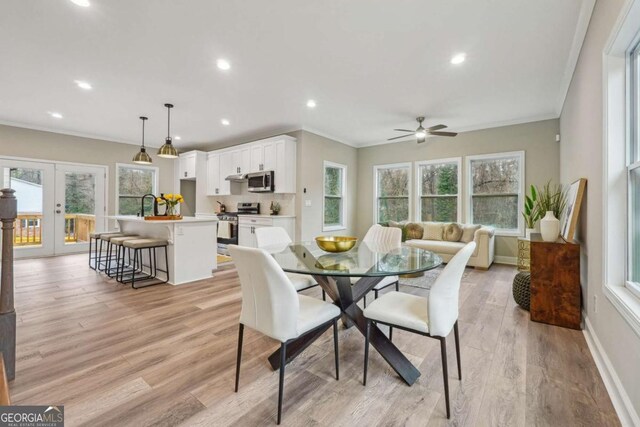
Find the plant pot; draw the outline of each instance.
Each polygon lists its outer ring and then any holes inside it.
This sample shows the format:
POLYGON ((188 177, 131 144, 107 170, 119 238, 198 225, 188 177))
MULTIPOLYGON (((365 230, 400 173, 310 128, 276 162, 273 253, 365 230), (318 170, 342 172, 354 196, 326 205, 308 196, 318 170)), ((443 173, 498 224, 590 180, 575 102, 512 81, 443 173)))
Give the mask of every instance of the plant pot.
POLYGON ((531 234, 536 232, 536 228, 526 228, 525 237, 528 240, 530 240, 531 234))
POLYGON ((541 235, 543 240, 549 242, 554 242, 558 239, 560 228, 560 224, 559 220, 555 217, 553 211, 547 211, 545 217, 540 220, 540 229, 541 235))

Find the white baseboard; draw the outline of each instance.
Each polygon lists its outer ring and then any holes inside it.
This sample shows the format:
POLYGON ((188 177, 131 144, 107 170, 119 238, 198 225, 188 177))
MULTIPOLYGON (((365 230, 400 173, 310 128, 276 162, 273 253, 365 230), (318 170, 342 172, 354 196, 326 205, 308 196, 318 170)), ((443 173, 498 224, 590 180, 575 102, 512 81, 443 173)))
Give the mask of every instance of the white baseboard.
POLYGON ((611 399, 613 405, 621 422, 622 426, 640 426, 640 418, 634 408, 632 403, 610 361, 591 325, 589 319, 585 315, 585 328, 583 332, 587 343, 596 365, 611 399))
POLYGON ((495 256, 494 258, 494 262, 498 264, 517 265, 517 257, 499 256, 495 256))

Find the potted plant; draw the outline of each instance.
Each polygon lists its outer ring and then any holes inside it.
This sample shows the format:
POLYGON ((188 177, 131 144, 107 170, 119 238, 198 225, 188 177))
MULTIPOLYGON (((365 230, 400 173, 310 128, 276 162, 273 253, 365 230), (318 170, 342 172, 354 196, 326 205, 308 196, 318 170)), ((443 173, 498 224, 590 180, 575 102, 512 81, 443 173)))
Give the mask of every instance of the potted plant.
POLYGON ((270 207, 271 215, 278 215, 281 209, 280 203, 276 201, 272 201, 270 207))
POLYGON ((526 239, 530 239, 531 233, 535 231, 536 224, 540 217, 540 213, 537 208, 536 204, 537 200, 537 190, 535 186, 531 184, 530 189, 530 195, 525 195, 525 200, 524 209, 522 213, 525 221, 526 231, 526 239))
POLYGON ((160 205, 166 205, 166 215, 169 217, 180 217, 177 215, 176 208, 177 205, 184 202, 184 197, 180 194, 165 194, 157 198, 157 203, 160 205))
POLYGON ((566 191, 560 184, 552 186, 550 181, 540 189, 537 189, 537 198, 536 207, 540 220, 540 230, 544 241, 554 241, 558 238, 559 232, 559 219, 566 207, 566 191))

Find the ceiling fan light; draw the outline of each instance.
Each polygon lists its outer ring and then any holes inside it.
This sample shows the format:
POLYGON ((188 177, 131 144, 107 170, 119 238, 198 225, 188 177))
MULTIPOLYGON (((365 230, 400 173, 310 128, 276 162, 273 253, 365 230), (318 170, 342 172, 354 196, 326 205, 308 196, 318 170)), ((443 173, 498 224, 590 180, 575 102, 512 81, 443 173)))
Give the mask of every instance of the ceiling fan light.
POLYGON ((421 130, 422 131, 418 131, 415 133, 415 137, 418 139, 422 139, 426 138, 426 132, 421 130))

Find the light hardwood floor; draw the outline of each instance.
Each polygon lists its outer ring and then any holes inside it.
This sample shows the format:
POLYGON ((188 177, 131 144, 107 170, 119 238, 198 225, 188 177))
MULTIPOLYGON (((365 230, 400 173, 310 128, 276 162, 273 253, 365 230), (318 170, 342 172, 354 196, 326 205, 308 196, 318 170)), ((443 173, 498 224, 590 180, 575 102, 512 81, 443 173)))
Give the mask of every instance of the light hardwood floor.
MULTIPOLYGON (((275 425, 278 376, 268 366, 267 357, 278 344, 253 331, 246 332, 239 394, 233 392, 234 366, 240 304, 239 282, 233 269, 218 274, 212 279, 176 287, 168 285, 132 290, 88 269, 84 254, 15 262, 16 308, 18 321, 17 374, 10 387, 14 404, 64 404, 68 425, 112 426, 275 425)), ((528 313, 515 306, 510 291, 515 268, 495 264, 488 272, 469 270, 461 288, 460 315, 463 381, 457 380, 453 339, 448 339, 452 419, 446 421, 439 345, 437 341, 396 330, 394 341, 423 374, 412 388, 405 385, 375 351, 371 351, 368 386, 361 386, 364 338, 354 328, 340 331, 341 381, 335 381, 332 341, 330 330, 287 368, 283 425, 356 426, 429 426, 620 425, 581 332, 530 322, 528 313)), ((404 286, 400 290, 419 294, 425 291, 404 286)), ((306 292, 319 296, 318 288, 306 292)))

